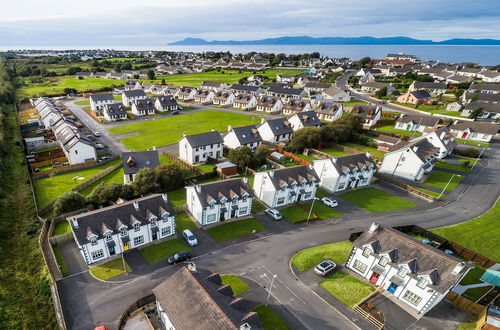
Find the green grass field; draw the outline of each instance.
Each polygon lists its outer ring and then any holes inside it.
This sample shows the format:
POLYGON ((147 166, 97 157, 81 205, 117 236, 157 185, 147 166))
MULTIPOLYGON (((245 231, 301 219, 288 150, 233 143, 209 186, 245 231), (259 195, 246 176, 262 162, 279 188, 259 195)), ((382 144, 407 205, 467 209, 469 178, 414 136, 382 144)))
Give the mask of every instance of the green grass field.
MULTIPOLYGON (((313 206, 312 213, 313 214, 317 216, 317 220, 322 220, 337 217, 344 215, 343 214, 328 206, 319 201, 316 201, 313 206)), ((310 209, 312 202, 308 202, 303 204, 303 205, 306 209, 310 209)))
POLYGON ((139 58, 135 58, 117 57, 113 57, 115 58, 111 58, 98 60, 100 62, 106 61, 113 62, 123 62, 134 61, 138 59, 139 58))
MULTIPOLYGON (((101 265, 90 268, 90 272, 96 277, 102 280, 108 280, 124 273, 123 263, 122 258, 117 258, 101 265)), ((129 265, 125 261, 125 267, 128 273, 132 271, 129 265)))
POLYGON ((251 234, 254 229, 257 232, 262 232, 268 229, 255 219, 251 218, 249 219, 239 220, 223 224, 207 229, 206 232, 211 236, 218 242, 223 242, 228 240, 237 238, 251 234))
MULTIPOLYGON (((308 211, 301 207, 297 204, 293 204, 293 205, 287 207, 279 210, 279 211, 285 219, 294 224, 302 222, 307 221, 308 213, 309 215, 308 211)), ((312 215, 311 216, 310 221, 312 221, 316 219, 317 218, 312 215)))
POLYGON ((176 231, 180 233, 181 232, 186 229, 193 230, 197 229, 196 225, 187 214, 186 212, 180 212, 175 215, 176 227, 176 231))
POLYGON ((91 177, 99 173, 105 169, 118 163, 121 162, 121 159, 117 159, 106 164, 96 167, 62 174, 50 177, 34 180, 33 183, 38 207, 42 207, 51 201, 56 199, 63 194, 79 184, 87 180, 91 177))
POLYGON ((123 167, 121 167, 109 173, 105 176, 104 177, 85 188, 80 191, 81 194, 85 196, 89 196, 96 187, 102 183, 123 183, 124 179, 124 172, 123 167))
POLYGON ((55 226, 53 234, 54 236, 64 234, 68 232, 71 232, 71 228, 69 222, 67 221, 60 221, 62 222, 58 222, 55 226))
POLYGON ((349 142, 345 142, 347 143, 343 143, 343 145, 357 150, 361 152, 370 152, 372 156, 372 157, 376 158, 381 161, 382 161, 385 155, 385 153, 376 149, 377 148, 370 147, 363 145, 358 144, 349 142))
POLYGON ((370 212, 379 212, 396 210, 415 207, 416 205, 412 203, 376 188, 369 187, 347 192, 342 194, 341 193, 341 198, 345 199, 354 204, 370 212))
POLYGON ((455 174, 455 176, 451 173, 435 170, 423 183, 427 185, 435 187, 440 189, 444 189, 446 187, 446 191, 450 191, 454 190, 459 183, 463 180, 464 176, 455 174), (450 180, 453 175, 453 178, 447 187, 446 186, 450 180))
POLYGON ((262 212, 266 209, 266 206, 259 201, 255 198, 254 198, 252 202, 252 214, 256 214, 262 212))
POLYGON ((390 133, 407 135, 420 136, 423 134, 420 132, 414 132, 397 129, 395 129, 393 125, 383 125, 385 126, 381 126, 374 128, 375 130, 390 133))
POLYGON ((439 228, 431 230, 434 233, 443 237, 448 240, 463 246, 495 261, 500 262, 500 251, 497 247, 500 246, 500 203, 498 200, 494 208, 485 214, 475 219, 457 225, 439 228))
POLYGON ((349 153, 337 149, 329 148, 324 148, 319 150, 321 151, 328 154, 329 155, 335 157, 349 155, 349 153))
POLYGON ((358 303, 368 296, 374 289, 373 287, 342 271, 337 271, 332 275, 318 284, 342 303, 350 308, 352 308, 358 303))
POLYGON ((115 80, 96 78, 77 79, 72 76, 59 76, 61 77, 49 78, 46 82, 42 83, 30 84, 17 90, 17 98, 28 97, 35 97, 47 95, 62 95, 65 88, 73 88, 80 92, 87 92, 115 86, 120 86, 124 85, 125 80, 115 80))
POLYGON ((182 240, 176 238, 161 243, 147 246, 138 250, 144 258, 149 264, 153 264, 162 260, 164 260, 176 253, 182 251, 191 251, 191 248, 186 245, 182 240))
POLYGON ((292 257, 291 262, 294 267, 303 272, 309 269, 322 261, 322 260, 329 259, 339 264, 343 264, 347 259, 352 249, 352 243, 349 241, 341 241, 343 242, 338 242, 314 247, 300 251, 292 257))
POLYGON ((435 165, 435 167, 447 169, 466 173, 471 171, 471 168, 469 167, 459 165, 448 163, 444 161, 438 161, 435 165))
POLYGON ((469 140, 459 139, 461 138, 455 138, 456 142, 459 143, 473 146, 477 146, 487 148, 489 147, 489 143, 482 142, 469 140))
POLYGON ((221 277, 223 285, 228 285, 231 287, 234 296, 237 296, 249 290, 249 287, 239 276, 235 275, 221 275, 221 277))
POLYGON ((251 310, 257 313, 262 324, 264 329, 269 330, 289 330, 291 329, 288 325, 270 306, 261 305, 251 310))
POLYGON ((65 277, 69 275, 69 271, 67 266, 65 262, 61 251, 58 245, 53 245, 52 247, 54 254, 55 258, 63 277, 65 277))
MULTIPOLYGON (((434 197, 439 197, 440 193, 427 189, 415 186, 413 186, 413 188, 420 191, 428 194, 434 197)), ((440 196, 443 197, 446 195, 444 194, 440 196)))
POLYGON ((117 134, 136 133, 136 135, 124 138, 120 141, 128 148, 134 150, 143 150, 151 148, 154 146, 161 146, 176 143, 182 138, 182 133, 193 134, 208 132, 212 129, 217 129, 220 133, 226 131, 229 124, 235 127, 259 123, 261 121, 260 117, 247 115, 216 111, 205 111, 180 115, 175 117, 159 119, 111 128, 109 132, 113 134, 117 134))
POLYGON ((486 271, 485 269, 476 265, 475 267, 468 271, 466 275, 464 276, 460 282, 461 285, 467 285, 483 283, 479 280, 486 271))
POLYGON ((483 287, 471 288, 466 290, 462 295, 463 296, 468 299, 475 302, 478 300, 489 291, 494 287, 492 286, 485 286, 483 287))

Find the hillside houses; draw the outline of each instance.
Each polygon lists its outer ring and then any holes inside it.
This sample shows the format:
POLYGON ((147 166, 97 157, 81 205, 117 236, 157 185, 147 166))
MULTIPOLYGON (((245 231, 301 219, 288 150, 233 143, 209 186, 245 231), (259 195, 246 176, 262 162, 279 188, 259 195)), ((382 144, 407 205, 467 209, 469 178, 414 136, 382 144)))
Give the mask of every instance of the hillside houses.
POLYGON ((363 126, 368 127, 373 127, 381 117, 382 111, 380 106, 372 105, 358 104, 353 107, 353 108, 350 112, 351 114, 358 115, 364 118, 364 122, 363 126))
POLYGON ((293 129, 290 123, 287 119, 283 118, 278 118, 265 121, 258 126, 258 130, 263 140, 273 143, 285 143, 290 141, 292 137, 293 133, 293 129))
POLYGON ((468 140, 482 142, 489 142, 497 135, 499 130, 499 126, 495 124, 477 122, 465 121, 460 121, 456 120, 449 128, 452 134, 458 138, 465 140, 468 140))
POLYGON ((430 95, 435 96, 442 95, 446 92, 447 88, 447 87, 446 83, 424 82, 414 81, 410 86, 408 90, 409 92, 418 91, 422 90, 428 92, 430 95))
POLYGON ((291 125, 293 130, 296 131, 306 127, 317 127, 321 126, 321 122, 314 111, 302 111, 304 112, 299 112, 290 117, 289 121, 291 125))
POLYGON ((194 96, 194 101, 195 103, 204 104, 212 104, 215 93, 212 89, 207 89, 201 88, 196 91, 196 92, 194 96))
POLYGON ((414 90, 416 91, 407 92, 397 98, 397 102, 400 103, 410 104, 415 105, 426 101, 431 98, 431 96, 427 91, 423 90, 414 90))
POLYGON ((183 86, 178 89, 176 96, 179 100, 188 101, 194 100, 195 94, 196 96, 197 89, 192 87, 183 86))
POLYGON ((268 96, 278 97, 282 99, 283 101, 287 101, 291 99, 297 99, 301 98, 305 96, 305 91, 302 89, 298 89, 288 88, 276 86, 272 86, 264 93, 268 96))
POLYGON ((131 112, 137 116, 141 116, 154 115, 155 113, 155 105, 152 99, 148 97, 148 98, 133 101, 131 108, 131 112))

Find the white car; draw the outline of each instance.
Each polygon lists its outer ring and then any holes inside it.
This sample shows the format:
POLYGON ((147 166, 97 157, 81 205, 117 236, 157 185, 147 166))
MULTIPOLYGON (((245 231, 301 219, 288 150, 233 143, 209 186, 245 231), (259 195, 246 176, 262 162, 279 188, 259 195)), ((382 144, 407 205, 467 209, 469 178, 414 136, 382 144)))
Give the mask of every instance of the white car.
POLYGON ((314 272, 319 275, 324 276, 325 276, 331 272, 336 268, 336 263, 330 260, 323 260, 322 262, 317 265, 314 269, 314 272))
POLYGON ((101 136, 101 133, 97 131, 95 131, 93 132, 94 136, 99 137, 101 136))
POLYGON ((98 143, 94 146, 98 149, 104 149, 104 145, 99 143, 98 143))
POLYGON ((196 246, 198 243, 197 239, 193 233, 188 229, 187 229, 182 232, 182 236, 189 246, 196 246))
POLYGON ((334 199, 329 197, 323 197, 322 199, 321 197, 321 202, 326 205, 333 208, 338 206, 338 202, 334 199))
POLYGON ((275 220, 278 221, 282 219, 282 215, 281 214, 278 210, 274 209, 266 209, 264 212, 270 217, 275 220))

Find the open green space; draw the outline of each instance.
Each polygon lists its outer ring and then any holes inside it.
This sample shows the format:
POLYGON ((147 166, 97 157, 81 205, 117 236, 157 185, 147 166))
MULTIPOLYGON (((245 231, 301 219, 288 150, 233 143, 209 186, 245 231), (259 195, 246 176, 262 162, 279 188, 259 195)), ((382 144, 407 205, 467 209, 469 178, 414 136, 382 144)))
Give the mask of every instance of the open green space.
POLYGON ((257 313, 264 329, 267 330, 289 330, 291 329, 288 325, 270 306, 261 305, 251 310, 257 313))
POLYGON ((500 227, 499 223, 500 215, 500 204, 497 200, 497 202, 493 209, 481 216, 469 221, 459 224, 451 226, 438 228, 431 230, 434 233, 441 236, 446 239, 478 253, 497 262, 500 262, 500 249, 497 248, 500 246, 500 227))
POLYGON ((251 218, 247 219, 239 220, 223 224, 207 229, 206 232, 214 239, 219 242, 223 242, 228 240, 237 238, 251 234, 253 231, 258 232, 262 232, 268 229, 255 219, 251 218))
POLYGON ((74 104, 79 105, 90 105, 90 100, 87 99, 83 100, 75 101, 74 104))
POLYGON ((168 200, 175 206, 179 206, 185 204, 186 204, 186 189, 183 187, 167 192, 168 200))
POLYGON ((99 180, 93 183, 80 191, 81 194, 85 196, 89 196, 96 187, 102 183, 123 183, 124 179, 124 173, 123 166, 119 168, 114 170, 103 177, 99 180))
POLYGON ((231 113, 214 110, 209 110, 200 112, 184 114, 173 117, 153 120, 111 128, 109 132, 113 134, 119 134, 136 133, 136 135, 123 138, 121 141, 127 148, 134 150, 143 150, 151 148, 155 146, 161 146, 176 143, 182 138, 182 133, 193 134, 208 132, 212 129, 217 129, 220 133, 226 131, 229 124, 235 127, 259 123, 261 121, 260 117, 242 114, 231 113))
POLYGON ((119 57, 118 57, 114 57, 114 58, 101 59, 97 61, 101 62, 105 61, 114 62, 123 62, 134 61, 138 59, 138 58, 119 57))
MULTIPOLYGON (((369 103, 358 99, 351 99, 351 101, 347 102, 342 102, 343 106, 346 107, 353 107, 358 104, 367 104, 369 103)), ((345 107, 344 110, 345 112, 345 107)))
POLYGON ((58 222, 55 226, 53 234, 54 236, 59 235, 65 234, 66 233, 71 232, 71 228, 69 222, 64 220, 65 221, 58 222))
POLYGON ((324 245, 314 247, 303 250, 295 254, 291 259, 291 263, 294 267, 303 272, 320 263, 322 260, 329 259, 339 264, 343 264, 347 259, 352 249, 352 243, 349 241, 342 241, 340 242, 332 243, 324 245))
POLYGON ((58 265, 60 270, 63 277, 65 277, 69 275, 69 271, 67 266, 65 262, 62 254, 60 249, 58 245, 57 245, 52 246, 52 247, 57 264, 58 265))
POLYGON ((311 162, 311 163, 317 159, 316 157, 310 155, 296 154, 294 155, 304 160, 311 162))
MULTIPOLYGON (((344 215, 343 214, 319 201, 316 201, 312 209, 312 214, 316 215, 317 216, 316 220, 322 220, 337 217, 344 215)), ((312 202, 309 202, 302 204, 307 210, 309 210, 311 206, 312 202)))
POLYGON ((228 285, 231 287, 234 296, 237 296, 249 290, 249 287, 239 276, 235 275, 221 275, 222 282, 224 285, 228 285))
POLYGON ((47 95, 60 95, 64 94, 64 88, 70 88, 75 89, 79 92, 88 92, 118 86, 124 85, 125 80, 115 80, 96 78, 79 79, 72 76, 62 76, 56 77, 48 78, 44 83, 31 83, 18 89, 16 94, 18 98, 27 97, 37 97, 47 95))
POLYGON ((483 282, 480 279, 482 275, 487 271, 483 268, 476 265, 475 268, 470 269, 467 273, 462 279, 459 284, 464 285, 478 284, 483 282))
POLYGON ((191 248, 186 245, 182 240, 176 238, 164 242, 147 246, 138 250, 144 258, 149 264, 153 264, 162 260, 164 260, 176 253, 182 251, 191 251, 191 248))
POLYGON ((484 287, 479 287, 467 289, 462 295, 464 297, 470 300, 475 302, 479 300, 485 294, 492 289, 492 286, 482 286, 484 287))
MULTIPOLYGON (((287 207, 279 210, 283 217, 290 222, 295 224, 296 223, 307 221, 308 216, 309 214, 308 210, 306 210, 302 207, 297 204, 293 204, 293 205, 287 207)), ((315 220, 315 216, 311 215, 310 221, 315 220)))
POLYGON ((367 146, 349 142, 344 142, 346 143, 342 143, 342 145, 355 149, 361 152, 370 152, 372 156, 372 157, 376 158, 381 161, 382 161, 385 155, 384 152, 380 151, 375 148, 367 146))
POLYGON ((266 208, 266 206, 255 198, 252 201, 252 214, 257 214, 263 212, 266 208))
POLYGON ((369 187, 342 193, 341 197, 369 212, 379 212, 396 210, 415 207, 417 205, 379 189, 371 187, 369 187))
POLYGON ((70 172, 62 174, 35 180, 33 182, 36 198, 39 207, 41 207, 56 199, 66 192, 107 168, 121 162, 121 159, 116 159, 106 164, 95 167, 77 171, 70 172))
POLYGON ((459 183, 464 179, 464 175, 459 175, 451 173, 440 171, 435 169, 432 174, 423 182, 426 185, 432 186, 443 190, 446 186, 446 191, 450 191, 454 190, 459 183))
MULTIPOLYGON (((125 272, 122 258, 117 258, 105 263, 98 266, 92 267, 88 270, 97 278, 103 280, 108 280, 117 276, 124 274, 125 272)), ((132 271, 129 265, 125 261, 125 268, 128 273, 132 271)))
POLYGON ((176 231, 180 233, 184 230, 188 229, 192 231, 198 228, 197 227, 196 225, 186 212, 180 212, 175 215, 176 229, 176 231))
POLYGON ((374 291, 373 287, 342 271, 337 271, 319 284, 321 287, 345 305, 352 308, 364 299, 374 291))

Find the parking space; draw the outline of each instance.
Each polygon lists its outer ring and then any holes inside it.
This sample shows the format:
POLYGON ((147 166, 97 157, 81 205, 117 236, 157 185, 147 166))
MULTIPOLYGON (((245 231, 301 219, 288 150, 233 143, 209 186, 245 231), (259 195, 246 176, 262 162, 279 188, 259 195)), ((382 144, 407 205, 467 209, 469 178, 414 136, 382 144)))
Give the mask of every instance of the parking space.
POLYGON ((407 330, 424 330, 428 329, 439 330, 456 329, 468 318, 469 314, 453 305, 445 300, 443 300, 436 306, 424 316, 410 326, 407 330))
POLYGON ((73 239, 68 241, 58 244, 65 263, 68 269, 69 275, 77 274, 88 269, 88 267, 85 262, 74 240, 73 239))

